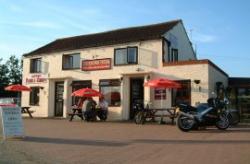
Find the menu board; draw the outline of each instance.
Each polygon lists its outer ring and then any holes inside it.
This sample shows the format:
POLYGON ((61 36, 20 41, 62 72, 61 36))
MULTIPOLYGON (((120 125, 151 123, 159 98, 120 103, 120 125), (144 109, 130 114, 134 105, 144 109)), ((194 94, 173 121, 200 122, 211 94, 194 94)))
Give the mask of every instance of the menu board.
POLYGON ((21 115, 21 111, 20 107, 4 106, 0 107, 0 112, 1 130, 3 138, 4 139, 15 137, 24 137, 24 132, 23 121, 21 115))

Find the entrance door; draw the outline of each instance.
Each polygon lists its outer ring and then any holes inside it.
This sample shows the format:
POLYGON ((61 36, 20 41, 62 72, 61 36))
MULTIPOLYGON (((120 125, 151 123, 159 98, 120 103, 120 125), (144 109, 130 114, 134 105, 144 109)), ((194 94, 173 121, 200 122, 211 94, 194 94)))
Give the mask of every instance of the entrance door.
POLYGON ((135 111, 133 109, 133 105, 136 103, 142 103, 143 105, 144 97, 144 89, 143 85, 144 83, 144 79, 142 78, 131 78, 130 81, 130 119, 133 119, 135 115, 135 111))
POLYGON ((64 83, 63 81, 61 82, 56 82, 55 85, 55 116, 58 117, 62 117, 63 115, 63 106, 64 102, 63 97, 64 87, 64 83))

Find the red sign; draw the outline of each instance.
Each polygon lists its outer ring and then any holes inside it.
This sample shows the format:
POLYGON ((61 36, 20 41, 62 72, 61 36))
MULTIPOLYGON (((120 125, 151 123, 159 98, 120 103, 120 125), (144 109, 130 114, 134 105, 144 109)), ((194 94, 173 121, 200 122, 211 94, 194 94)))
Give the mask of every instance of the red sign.
POLYGON ((87 71, 100 70, 104 70, 111 69, 111 60, 110 58, 106 58, 104 59, 88 60, 83 60, 82 63, 82 71, 87 71))
POLYGON ((27 77, 24 79, 26 84, 37 83, 46 83, 48 78, 48 77, 47 73, 46 75, 40 74, 34 74, 30 75, 29 77, 27 77))

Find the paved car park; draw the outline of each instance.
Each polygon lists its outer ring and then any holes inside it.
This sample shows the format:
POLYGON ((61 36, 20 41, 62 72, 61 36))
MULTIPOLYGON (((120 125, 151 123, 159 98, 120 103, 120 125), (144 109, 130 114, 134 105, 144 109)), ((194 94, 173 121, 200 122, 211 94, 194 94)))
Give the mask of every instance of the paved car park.
POLYGON ((250 163, 250 126, 239 126, 231 128, 226 131, 222 131, 212 128, 186 133, 179 131, 176 126, 170 125, 148 124, 142 125, 138 125, 128 122, 95 122, 90 123, 82 122, 77 120, 72 122, 62 119, 24 119, 25 132, 26 136, 24 140, 7 141, 0 144, 0 163, 115 163, 168 163, 172 164, 187 163, 204 163, 202 164, 210 163, 241 164, 250 163))

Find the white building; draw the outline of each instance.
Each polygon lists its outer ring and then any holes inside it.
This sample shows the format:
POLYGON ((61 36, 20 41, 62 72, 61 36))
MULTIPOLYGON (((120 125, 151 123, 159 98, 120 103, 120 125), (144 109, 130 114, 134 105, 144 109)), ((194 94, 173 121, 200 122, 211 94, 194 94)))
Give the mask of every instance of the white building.
POLYGON ((67 114, 75 100, 71 96, 72 91, 85 87, 90 87, 94 89, 99 90, 104 94, 109 103, 109 119, 116 120, 127 120, 133 117, 134 113, 131 106, 135 101, 150 102, 152 107, 160 107, 159 89, 146 88, 142 86, 146 80, 162 77, 178 81, 183 84, 183 88, 176 92, 169 89, 163 92, 163 106, 168 107, 172 106, 179 101, 184 101, 193 105, 199 102, 205 102, 210 95, 216 88, 216 84, 223 84, 227 87, 228 75, 209 60, 197 60, 196 56, 193 49, 181 20, 175 20, 173 21, 150 25, 120 29, 99 33, 58 39, 23 56, 23 84, 32 87, 32 93, 22 93, 22 106, 31 106, 35 117, 67 117, 67 114))

